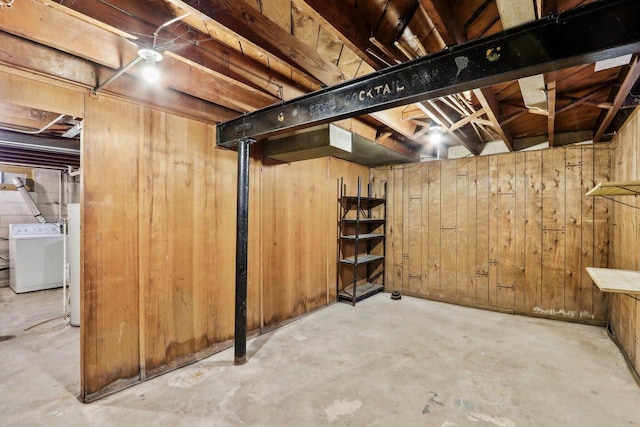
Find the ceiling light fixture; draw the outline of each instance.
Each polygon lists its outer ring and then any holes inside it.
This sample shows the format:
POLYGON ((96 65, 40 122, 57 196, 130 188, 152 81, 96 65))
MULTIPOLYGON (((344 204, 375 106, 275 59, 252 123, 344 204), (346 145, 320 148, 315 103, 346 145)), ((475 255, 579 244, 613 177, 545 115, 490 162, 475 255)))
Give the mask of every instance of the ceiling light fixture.
MULTIPOLYGON (((153 34, 153 46, 151 49, 147 48, 142 48, 138 50, 138 56, 121 68, 112 76, 103 83, 94 88, 92 92, 96 94, 109 84, 122 75, 142 60, 145 59, 145 65, 142 71, 142 75, 144 79, 150 82, 158 82, 160 75, 159 71, 156 67, 156 63, 164 58, 162 56, 156 49, 156 43, 160 30, 190 15, 190 13, 186 13, 186 14, 172 19, 159 26, 153 34)), ((0 0, 0 5, 5 2, 8 0, 0 0)), ((14 0, 10 0, 12 4, 14 0)), ((166 46, 161 49, 166 49, 166 46)))
POLYGON ((146 62, 142 70, 142 75, 145 80, 151 83, 155 83, 159 81, 160 75, 159 71, 156 67, 156 63, 162 60, 163 56, 158 52, 151 49, 145 48, 138 50, 138 55, 146 62))

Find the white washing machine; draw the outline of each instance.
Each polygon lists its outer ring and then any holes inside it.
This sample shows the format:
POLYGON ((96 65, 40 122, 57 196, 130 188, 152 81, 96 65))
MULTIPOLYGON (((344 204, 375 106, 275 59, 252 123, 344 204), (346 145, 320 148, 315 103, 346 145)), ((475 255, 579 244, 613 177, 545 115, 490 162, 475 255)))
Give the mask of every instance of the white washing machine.
POLYGON ((64 270, 63 265, 63 254, 64 246, 62 233, 58 224, 10 224, 9 237, 10 261, 10 287, 17 293, 62 287, 64 270))

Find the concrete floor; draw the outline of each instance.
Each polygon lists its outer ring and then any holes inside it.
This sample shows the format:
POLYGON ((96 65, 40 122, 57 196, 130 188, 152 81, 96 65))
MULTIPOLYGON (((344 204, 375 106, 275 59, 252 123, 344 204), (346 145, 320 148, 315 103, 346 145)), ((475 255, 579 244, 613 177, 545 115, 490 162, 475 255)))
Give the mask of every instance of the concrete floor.
POLYGON ((79 330, 55 320, 24 332, 25 327, 56 315, 61 299, 60 291, 45 291, 16 297, 9 288, 0 288, 0 335, 16 334, 15 338, 0 343, 0 425, 81 426, 85 425, 130 426, 230 426, 306 426, 317 425, 354 426, 374 425, 383 426, 627 426, 640 425, 640 390, 631 376, 620 353, 601 328, 501 314, 406 297, 392 302, 386 293, 360 302, 356 307, 338 303, 249 342, 249 362, 243 367, 232 366, 232 349, 85 406, 76 399, 79 389, 79 330))

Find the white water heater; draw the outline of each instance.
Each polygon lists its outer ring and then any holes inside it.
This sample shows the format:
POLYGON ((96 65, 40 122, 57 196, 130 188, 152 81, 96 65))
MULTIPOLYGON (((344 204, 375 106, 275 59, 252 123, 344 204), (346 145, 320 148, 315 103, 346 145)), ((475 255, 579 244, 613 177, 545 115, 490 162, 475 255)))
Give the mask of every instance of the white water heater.
POLYGON ((81 262, 80 251, 80 233, 81 229, 80 210, 80 204, 68 204, 68 241, 67 248, 68 252, 69 286, 69 304, 70 324, 73 326, 80 326, 80 321, 81 317, 80 310, 80 266, 81 262))

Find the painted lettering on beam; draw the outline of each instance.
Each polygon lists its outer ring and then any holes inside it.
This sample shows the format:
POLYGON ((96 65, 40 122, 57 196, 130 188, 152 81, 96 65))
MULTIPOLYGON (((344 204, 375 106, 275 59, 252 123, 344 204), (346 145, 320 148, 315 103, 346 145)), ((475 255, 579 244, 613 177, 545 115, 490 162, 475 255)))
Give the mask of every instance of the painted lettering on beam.
POLYGON ((343 109, 348 108, 353 105, 358 105, 363 103, 367 103, 371 101, 378 101, 390 95, 394 95, 405 91, 405 85, 399 81, 393 81, 395 82, 378 84, 374 86, 354 92, 348 93, 342 97, 342 102, 338 102, 339 97, 333 98, 325 102, 312 105, 309 109, 309 115, 313 117, 320 116, 335 112, 339 108, 343 109))

